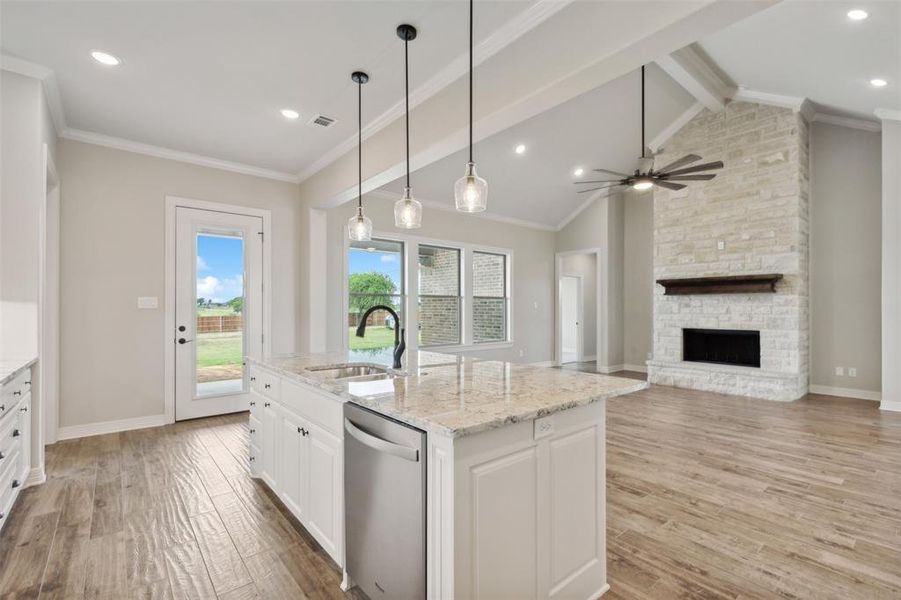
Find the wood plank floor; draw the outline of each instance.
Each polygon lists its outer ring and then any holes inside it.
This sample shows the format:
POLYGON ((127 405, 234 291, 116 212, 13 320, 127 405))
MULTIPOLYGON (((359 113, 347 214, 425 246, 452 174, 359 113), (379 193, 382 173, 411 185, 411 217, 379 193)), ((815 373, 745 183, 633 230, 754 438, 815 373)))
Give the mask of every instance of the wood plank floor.
MULTIPOLYGON (((759 598, 876 599, 901 598, 901 415, 881 413, 873 402, 812 396, 788 405, 658 386, 608 403, 608 600, 690 598, 755 599, 759 598)), ((328 557, 261 484, 251 479, 245 466, 246 414, 58 443, 47 450, 48 483, 25 490, 0 537, 0 593, 1 597, 91 598, 338 598, 340 573, 328 557)))

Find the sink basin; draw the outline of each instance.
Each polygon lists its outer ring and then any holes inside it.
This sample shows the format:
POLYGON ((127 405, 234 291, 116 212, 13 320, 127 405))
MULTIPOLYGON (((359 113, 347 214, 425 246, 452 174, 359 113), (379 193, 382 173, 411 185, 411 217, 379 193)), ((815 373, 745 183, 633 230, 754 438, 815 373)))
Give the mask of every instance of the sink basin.
POLYGON ((362 365, 347 364, 343 365, 320 367, 313 367, 308 370, 310 370, 332 379, 338 379, 353 378, 367 376, 379 376, 388 377, 387 368, 368 365, 362 365))

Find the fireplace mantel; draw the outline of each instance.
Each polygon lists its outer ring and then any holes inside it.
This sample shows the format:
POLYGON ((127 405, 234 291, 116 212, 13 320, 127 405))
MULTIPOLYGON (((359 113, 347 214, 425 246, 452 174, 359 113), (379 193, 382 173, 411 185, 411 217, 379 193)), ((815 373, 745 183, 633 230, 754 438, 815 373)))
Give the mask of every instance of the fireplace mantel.
POLYGON ((770 293, 774 293, 776 283, 783 278, 783 274, 753 274, 749 275, 700 277, 696 278, 662 279, 656 281, 665 288, 665 295, 725 294, 770 293))

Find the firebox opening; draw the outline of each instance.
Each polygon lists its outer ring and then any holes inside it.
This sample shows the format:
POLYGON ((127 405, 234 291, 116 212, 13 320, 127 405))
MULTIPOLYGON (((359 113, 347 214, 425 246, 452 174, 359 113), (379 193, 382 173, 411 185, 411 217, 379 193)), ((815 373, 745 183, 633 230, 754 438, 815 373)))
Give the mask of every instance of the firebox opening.
POLYGON ((683 360, 688 361, 754 367, 760 368, 760 331, 732 330, 683 329, 683 360))

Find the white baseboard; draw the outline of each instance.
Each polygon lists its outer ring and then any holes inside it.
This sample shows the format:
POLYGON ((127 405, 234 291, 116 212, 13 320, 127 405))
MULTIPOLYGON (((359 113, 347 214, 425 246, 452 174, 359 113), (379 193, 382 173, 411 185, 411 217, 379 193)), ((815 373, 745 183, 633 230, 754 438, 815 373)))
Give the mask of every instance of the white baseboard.
POLYGON ((859 399, 877 401, 881 401, 881 392, 849 388, 845 388, 817 385, 809 385, 809 392, 813 394, 818 394, 859 399))
POLYGON ((647 365, 629 364, 623 364, 623 370, 636 372, 647 373, 647 365))
POLYGON ((58 431, 58 440, 65 440, 132 430, 166 425, 168 422, 165 414, 148 416, 94 423, 74 426, 60 427, 58 431))
POLYGON ((590 597, 592 599, 598 598, 600 597, 608 591, 610 590, 610 586, 609 583, 605 583, 597 592, 593 593, 590 597))
POLYGON ((604 374, 609 374, 624 370, 624 364, 619 364, 617 365, 597 365, 597 371, 604 374))
POLYGON ((556 362, 552 360, 548 361, 544 361, 529 363, 529 365, 539 367, 552 367, 556 366, 556 362))
POLYGON ((596 355, 586 355, 584 356, 583 356, 580 362, 587 362, 594 361, 597 359, 596 355))
POLYGON ((29 487, 33 485, 43 484, 46 480, 46 475, 43 466, 40 467, 32 468, 29 473, 24 483, 24 487, 29 487))
POLYGON ((882 400, 880 406, 880 410, 901 412, 901 401, 890 401, 882 400))

